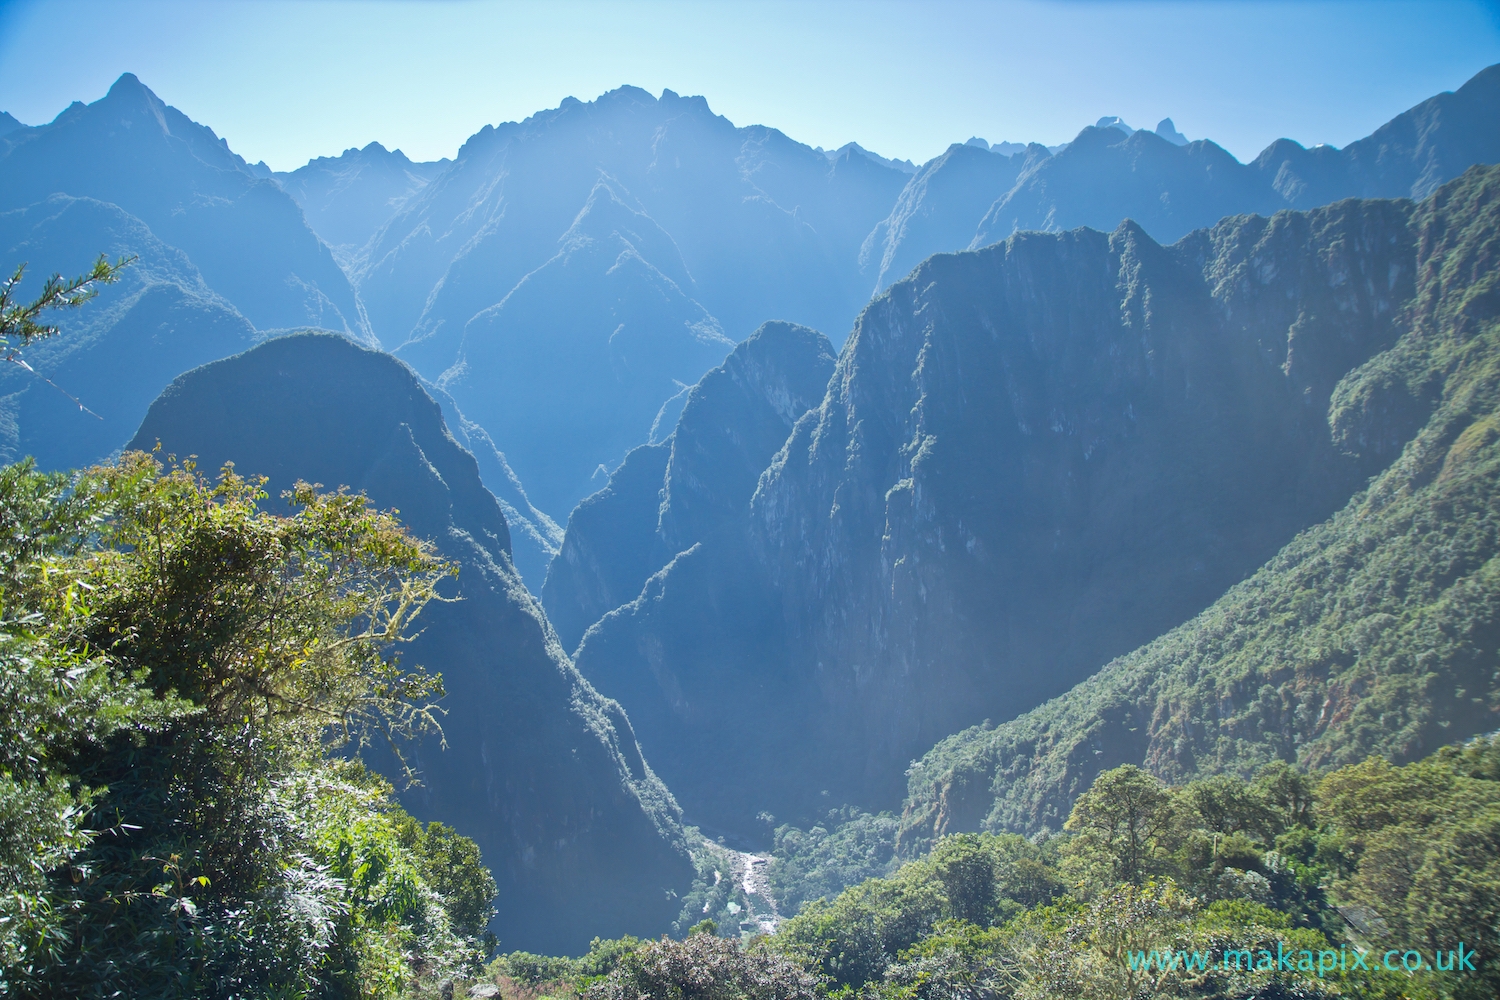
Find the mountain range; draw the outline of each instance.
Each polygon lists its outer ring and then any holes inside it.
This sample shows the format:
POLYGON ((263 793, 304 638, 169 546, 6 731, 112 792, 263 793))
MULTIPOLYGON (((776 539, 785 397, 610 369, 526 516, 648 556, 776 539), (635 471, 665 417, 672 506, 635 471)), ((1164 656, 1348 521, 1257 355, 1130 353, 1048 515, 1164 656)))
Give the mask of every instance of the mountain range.
POLYGON ((1473 169, 1414 208, 1408 226, 1416 283, 1399 316, 1400 339, 1342 379, 1327 411, 1331 436, 1342 452, 1398 457, 1331 518, 1298 534, 1275 557, 1195 617, 1111 663, 1064 695, 1010 721, 972 728, 945 739, 912 766, 900 835, 914 848, 943 833, 984 828, 1029 831, 1060 827, 1075 797, 1104 769, 1134 762, 1173 782, 1212 772, 1246 773, 1277 758, 1317 770, 1361 761, 1373 754, 1401 764, 1500 726, 1500 480, 1500 168, 1473 169))
MULTIPOLYGON (((105 201, 136 217, 159 240, 185 253, 207 286, 260 331, 305 327, 335 329, 404 356, 489 438, 509 472, 496 482, 516 523, 516 565, 536 593, 560 544, 559 525, 655 427, 669 428, 684 391, 763 321, 782 318, 822 330, 838 345, 865 301, 932 253, 984 246, 1020 227, 1054 231, 1084 225, 1108 231, 1128 216, 1163 243, 1232 213, 1309 207, 1347 196, 1420 196, 1474 162, 1492 162, 1500 71, 1491 68, 1452 93, 1427 100, 1343 151, 1279 141, 1245 166, 1206 139, 1185 144, 1168 119, 1150 133, 1106 117, 1060 148, 970 140, 919 168, 849 144, 831 153, 806 147, 767 127, 734 127, 700 99, 621 88, 587 104, 572 99, 524 121, 481 128, 450 161, 416 163, 375 143, 280 174, 237 157, 217 135, 164 104, 129 73, 93 105, 75 104, 47 126, 17 126, 0 137, 0 210, 23 208, 56 193, 105 201), (506 383, 518 364, 534 364, 521 386, 506 383), (524 359, 507 329, 528 331, 524 359), (527 301, 554 297, 543 318, 527 301)), ((32 264, 39 269, 74 269, 98 251, 82 244, 32 264)), ((133 428, 128 420, 100 435, 121 444, 133 428)))
POLYGON ((375 142, 282 174, 246 161, 126 73, 103 98, 34 128, 0 118, 0 266, 77 273, 99 254, 134 258, 121 280, 0 374, 0 452, 75 468, 135 446, 269 478, 270 504, 297 478, 364 491, 460 566, 458 602, 431 607, 410 655, 445 675, 447 749, 418 747, 423 785, 402 793, 413 814, 450 823, 479 843, 503 893, 496 929, 511 947, 579 952, 593 935, 661 932, 706 876, 688 823, 754 845, 772 822, 810 822, 837 806, 900 807, 903 851, 955 830, 1054 828, 1100 768, 1135 761, 1172 780, 1284 758, 1315 768, 1376 752, 1400 760, 1496 725, 1493 479, 1495 170, 1500 144, 1500 67, 1492 67, 1342 150, 1278 141, 1248 165, 1165 122, 1148 132, 1106 117, 1061 148, 970 140, 917 167, 849 144, 830 154, 762 126, 736 127, 698 98, 624 88, 475 132, 452 159, 420 164, 375 142))
POLYGON ((1339 380, 1397 339, 1396 317, 1412 293, 1415 269, 1406 202, 1348 202, 1307 213, 1235 217, 1165 248, 1128 221, 1112 232, 1022 233, 983 251, 933 257, 867 307, 845 345, 824 396, 761 454, 771 457, 733 518, 712 537, 691 538, 631 603, 592 625, 575 655, 580 671, 623 702, 689 813, 715 825, 745 829, 760 811, 799 820, 817 814, 825 792, 867 805, 898 801, 905 763, 948 733, 988 718, 1007 719, 1080 681, 1100 665, 1193 615, 1306 527, 1332 514, 1392 452, 1347 456, 1330 436, 1325 413, 1339 380), (712 748, 741 745, 731 792, 712 748))

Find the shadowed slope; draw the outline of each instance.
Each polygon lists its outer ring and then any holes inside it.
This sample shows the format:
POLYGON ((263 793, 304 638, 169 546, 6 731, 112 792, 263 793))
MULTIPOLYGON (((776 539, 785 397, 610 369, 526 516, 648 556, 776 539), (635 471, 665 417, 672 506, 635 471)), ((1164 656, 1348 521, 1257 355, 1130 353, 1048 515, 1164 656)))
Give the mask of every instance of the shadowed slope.
POLYGON ((183 252, 160 241, 144 223, 112 204, 58 195, 24 209, 0 213, 0 267, 8 276, 20 262, 29 264, 21 292, 37 288, 48 273, 78 274, 102 251, 112 259, 131 255, 137 259, 87 309, 54 315, 63 332, 26 349, 23 356, 34 372, 11 363, 0 367, 0 451, 9 461, 31 454, 43 469, 72 469, 105 459, 120 449, 137 428, 152 400, 183 370, 245 350, 259 339, 253 327, 231 304, 213 292, 183 252))
POLYGON ((562 952, 582 951, 592 936, 659 932, 678 914, 673 892, 684 891, 692 876, 673 799, 643 760, 624 711, 590 687, 565 657, 539 607, 524 590, 510 565, 508 531, 495 497, 481 485, 475 460, 450 437, 437 406, 402 363, 328 335, 301 335, 269 341, 257 349, 182 375, 153 405, 132 445, 197 456, 205 469, 233 460, 241 473, 268 475, 273 496, 299 479, 362 490, 380 507, 396 507, 411 529, 460 565, 460 602, 433 607, 423 614, 424 633, 403 655, 444 675, 447 750, 427 742, 417 752, 425 785, 402 796, 415 815, 449 823, 478 842, 501 888, 495 929, 507 947, 562 952))
POLYGON ((608 486, 573 510, 560 554, 549 571, 541 597, 566 646, 575 647, 586 629, 608 612, 635 599, 646 581, 676 554, 721 531, 740 525, 761 473, 797 419, 821 398, 834 364, 831 346, 819 332, 793 324, 776 322, 764 325, 691 388, 668 442, 635 448, 611 477, 608 486))
POLYGON ((580 670, 622 700, 657 759, 693 769, 667 775, 690 816, 747 832, 762 809, 785 819, 816 814, 828 798, 878 807, 896 803, 906 762, 938 738, 987 717, 1004 719, 1066 689, 1101 663, 1195 614, 1304 527, 1333 512, 1386 457, 1343 457, 1332 443, 1324 414, 1337 380, 1396 339, 1395 317, 1412 292, 1413 256, 1406 203, 1346 202, 1315 213, 1233 218, 1165 248, 1128 223, 1112 233, 1024 234, 982 251, 932 258, 866 309, 845 347, 821 407, 802 417, 762 477, 740 532, 706 539, 655 576, 639 600, 600 621, 577 651, 580 670), (723 746, 752 748, 732 758, 714 755, 723 746))

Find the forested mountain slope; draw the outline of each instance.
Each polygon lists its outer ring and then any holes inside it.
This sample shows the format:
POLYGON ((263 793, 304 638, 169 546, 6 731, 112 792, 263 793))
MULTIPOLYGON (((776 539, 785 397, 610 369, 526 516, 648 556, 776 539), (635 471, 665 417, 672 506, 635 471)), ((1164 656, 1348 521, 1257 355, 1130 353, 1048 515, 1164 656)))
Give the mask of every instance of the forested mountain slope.
POLYGON ((536 602, 523 589, 510 564, 509 533, 497 501, 481 484, 475 462, 449 435, 438 407, 402 363, 330 335, 294 335, 182 375, 153 405, 131 446, 197 457, 204 470, 232 460, 243 475, 267 475, 273 498, 298 479, 365 491, 377 507, 399 509, 403 522, 459 565, 459 602, 427 607, 422 616, 423 633, 402 655, 444 676, 446 750, 429 741, 416 749, 423 785, 402 795, 415 815, 448 823, 477 840, 501 890, 494 929, 508 946, 566 952, 582 950, 595 934, 654 933, 670 925, 693 875, 674 800, 643 759, 628 719, 617 703, 600 695, 573 669, 536 602))
POLYGON ((372 337, 352 285, 322 241, 307 226, 296 203, 271 180, 261 179, 211 131, 164 103, 129 72, 118 79, 105 97, 87 106, 77 102, 47 125, 15 130, 0 138, 0 211, 25 207, 58 193, 110 202, 142 220, 160 240, 187 253, 212 289, 235 305, 258 329, 314 326, 343 331, 366 341, 372 337))
POLYGON ((1374 753, 1402 763, 1500 725, 1500 286, 1500 168, 1475 168, 1418 206, 1411 222, 1417 269, 1416 294, 1400 318, 1401 340, 1345 377, 1332 397, 1328 418, 1334 441, 1347 453, 1368 454, 1402 447, 1400 458, 1332 518, 1305 531, 1256 573, 1191 621, 1117 660, 1067 694, 1011 722, 964 731, 940 743, 912 768, 902 836, 913 847, 946 830, 1058 828, 1073 800, 1103 768, 1138 762, 1170 781, 1223 771, 1243 773, 1276 758, 1314 769, 1356 762, 1374 753))

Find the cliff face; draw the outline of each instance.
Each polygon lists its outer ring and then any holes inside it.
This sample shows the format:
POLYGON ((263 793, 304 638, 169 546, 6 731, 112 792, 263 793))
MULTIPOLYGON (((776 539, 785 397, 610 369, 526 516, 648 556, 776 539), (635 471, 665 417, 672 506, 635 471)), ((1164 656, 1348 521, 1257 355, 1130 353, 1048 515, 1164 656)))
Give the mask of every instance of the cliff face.
POLYGON ((232 460, 243 475, 266 474, 273 497, 298 479, 362 490, 381 508, 396 507, 413 531, 460 565, 459 602, 431 607, 423 613, 424 632, 402 655, 444 675, 446 751, 429 741, 416 749, 424 785, 402 795, 415 816, 445 821, 477 841, 501 888, 495 929, 506 946, 558 953, 583 951, 594 934, 657 933, 670 925, 692 876, 674 801, 642 757, 629 721, 617 702, 601 696, 579 675, 561 649, 542 611, 523 588, 510 563, 508 529, 495 497, 481 485, 475 460, 449 436, 438 406, 401 362, 325 334, 282 338, 179 377, 153 405, 131 446, 195 456, 204 470, 232 460))
POLYGON ((836 363, 827 337, 810 328, 782 322, 765 323, 727 358, 723 365, 706 374, 690 392, 672 438, 664 482, 658 530, 672 551, 682 551, 744 515, 762 472, 788 434, 794 422, 821 400, 836 363))
POLYGON ((1063 696, 998 727, 976 727, 943 740, 912 767, 901 837, 914 850, 943 833, 979 829, 1032 831, 1062 825, 1074 800, 1100 771, 1128 761, 1175 782, 1223 771, 1247 775, 1271 759, 1293 761, 1312 770, 1358 762, 1375 753, 1398 763, 1419 759, 1441 746, 1495 730, 1500 717, 1500 314, 1500 168, 1475 168, 1416 207, 1406 242, 1412 248, 1417 287, 1400 314, 1401 340, 1345 376, 1334 392, 1328 414, 1336 441, 1351 452, 1398 458, 1334 517, 1303 532, 1256 572, 1190 621, 1108 665, 1063 696))
POLYGON ((560 554, 551 566, 541 597, 566 646, 573 649, 589 626, 611 611, 636 599, 647 580, 678 553, 725 531, 740 531, 761 473, 785 439, 794 421, 820 400, 835 364, 831 346, 821 333, 795 324, 774 322, 761 327, 691 388, 667 442, 635 448, 611 477, 608 487, 587 499, 572 513, 560 554))
POLYGON ((1128 222, 1112 233, 1020 234, 988 250, 932 258, 865 310, 844 349, 821 406, 800 419, 760 480, 743 528, 686 551, 653 580, 638 601, 603 620, 578 651, 580 669, 624 702, 659 760, 696 763, 667 777, 692 817, 745 830, 757 811, 804 816, 829 800, 893 805, 906 762, 942 736, 986 718, 1008 718, 1066 689, 1105 661, 1193 615, 1301 530, 1337 509, 1381 460, 1344 455, 1331 443, 1328 399, 1341 376, 1396 340, 1395 320, 1413 285, 1408 203, 1345 203, 1311 213, 1233 218, 1165 248, 1128 222), (712 754, 724 746, 751 747, 734 765, 740 800, 724 794, 728 761, 712 754), (711 705, 749 706, 705 725, 711 705))

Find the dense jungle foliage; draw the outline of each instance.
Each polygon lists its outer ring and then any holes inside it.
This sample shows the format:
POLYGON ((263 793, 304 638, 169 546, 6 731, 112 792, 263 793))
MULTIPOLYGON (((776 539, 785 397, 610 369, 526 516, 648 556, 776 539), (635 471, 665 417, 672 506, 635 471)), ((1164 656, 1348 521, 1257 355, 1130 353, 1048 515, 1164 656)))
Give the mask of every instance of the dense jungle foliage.
POLYGON ((693 928, 684 942, 600 941, 580 960, 513 953, 491 963, 481 994, 517 998, 754 997, 832 996, 890 1000, 1195 997, 1490 998, 1500 984, 1500 738, 1485 738, 1398 768, 1377 757, 1313 778, 1282 762, 1265 767, 1252 781, 1221 775, 1171 788, 1130 764, 1103 773, 1076 803, 1062 832, 1028 839, 1012 834, 957 834, 940 839, 929 855, 829 898, 813 900, 774 934, 718 940, 711 920, 693 928))
POLYGON ((25 463, 0 470, 0 816, 0 995, 35 997, 382 997, 437 993, 444 982, 478 967, 495 887, 472 842, 437 823, 423 827, 393 804, 390 785, 341 755, 373 737, 393 742, 434 727, 440 678, 403 665, 393 650, 451 569, 388 514, 371 510, 362 497, 295 488, 287 518, 262 511, 263 491, 228 468, 212 483, 188 465, 165 469, 149 455, 135 453, 78 475, 44 474, 25 463))

